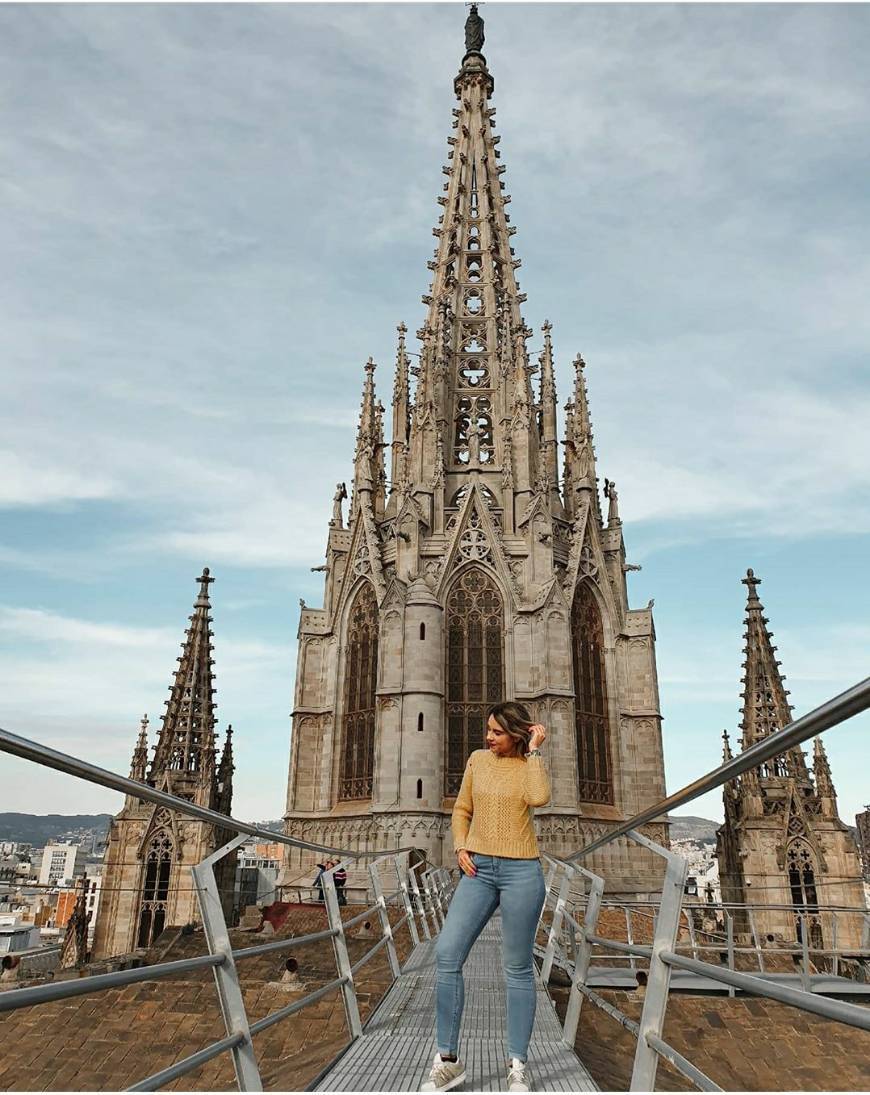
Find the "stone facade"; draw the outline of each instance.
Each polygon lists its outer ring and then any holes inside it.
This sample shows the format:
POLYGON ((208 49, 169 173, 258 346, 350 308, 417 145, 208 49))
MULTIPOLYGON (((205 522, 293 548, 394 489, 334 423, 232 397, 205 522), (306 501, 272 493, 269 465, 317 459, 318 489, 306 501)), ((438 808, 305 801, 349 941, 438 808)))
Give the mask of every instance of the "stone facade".
MULTIPOLYGON (((724 789, 725 823, 718 829, 717 844, 723 901, 752 905, 756 929, 761 936, 772 935, 791 942, 802 937, 797 910, 802 908, 811 947, 860 947, 864 915, 826 912, 824 906, 840 906, 860 910, 864 908, 860 862, 854 836, 838 816, 836 793, 821 737, 815 739, 812 775, 802 749, 797 747, 728 783, 724 789)), ((749 587, 746 615, 743 709, 741 747, 744 751, 792 721, 791 711, 764 610, 756 592, 760 581, 750 568, 742 581, 749 587)), ((737 917, 736 925, 744 934, 751 929, 746 916, 737 917)), ((726 761, 732 756, 727 732, 724 736, 726 761)))
MULTIPOLYGON (((486 705, 510 697, 524 701, 550 732, 546 750, 553 791, 551 804, 537 811, 536 825, 543 850, 571 852, 665 795, 652 606, 629 607, 624 542, 615 484, 605 479, 606 519, 599 496, 583 359, 577 355, 560 459, 551 325, 545 322, 536 364, 531 364, 514 248, 490 99, 494 84, 482 53, 470 49, 454 84, 457 97, 433 260, 419 355, 409 354, 404 324, 399 326, 390 443, 384 439, 384 406, 376 399, 373 361, 365 369, 348 517, 344 519, 345 484, 337 484, 327 542, 323 608, 301 607, 286 820, 287 835, 340 848, 378 850, 414 844, 435 863, 454 862, 449 826, 452 804, 468 754, 483 744, 486 705)), ((588 865, 604 870, 612 892, 647 894, 660 889, 662 869, 654 857, 622 839, 593 856, 588 865)), ((315 854, 291 850, 281 879, 288 884, 314 864, 315 854)), ((656 824, 649 834, 666 842, 666 824, 656 824)))
POLYGON ((856 816, 857 843, 861 860, 864 881, 870 884, 870 804, 863 811, 856 816))
MULTIPOLYGON (((200 918, 190 868, 230 840, 233 834, 128 795, 123 808, 111 821, 102 890, 92 953, 97 959, 123 954, 150 946, 164 928, 199 922, 200 918)), ((228 726, 220 762, 216 757, 214 684, 208 585, 213 581, 207 568, 199 579, 200 589, 191 619, 152 760, 148 765, 147 716, 143 718, 129 776, 200 805, 229 815, 232 795, 232 726, 228 726)), ((236 858, 233 853, 216 864, 216 879, 223 896, 225 916, 231 913, 236 858)))

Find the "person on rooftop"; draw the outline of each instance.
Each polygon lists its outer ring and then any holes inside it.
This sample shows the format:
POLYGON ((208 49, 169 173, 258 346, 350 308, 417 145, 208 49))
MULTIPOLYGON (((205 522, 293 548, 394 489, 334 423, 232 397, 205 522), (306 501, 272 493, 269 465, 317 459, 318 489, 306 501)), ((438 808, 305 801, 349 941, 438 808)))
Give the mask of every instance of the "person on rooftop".
POLYGON ((532 808, 550 802, 550 781, 539 750, 548 735, 544 725, 534 723, 527 708, 519 702, 509 701, 492 705, 487 712, 485 748, 474 751, 468 760, 451 818, 454 845, 462 875, 451 900, 444 926, 436 943, 437 1055, 421 1091, 445 1091, 456 1087, 465 1080, 466 1070, 457 1053, 464 1002, 463 966, 475 941, 496 910, 501 909, 503 940, 503 965, 507 990, 508 1091, 531 1091, 525 1064, 535 1016, 536 996, 533 960, 534 939, 545 896, 545 884, 532 818, 532 808))

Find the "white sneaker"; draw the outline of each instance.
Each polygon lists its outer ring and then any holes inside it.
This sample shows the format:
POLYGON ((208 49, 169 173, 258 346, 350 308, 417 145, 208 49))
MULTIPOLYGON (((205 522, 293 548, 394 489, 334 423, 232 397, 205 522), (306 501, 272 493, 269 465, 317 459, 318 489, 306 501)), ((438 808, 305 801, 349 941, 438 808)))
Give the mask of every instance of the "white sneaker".
POLYGON ((466 1067, 458 1058, 456 1061, 442 1060, 440 1053, 436 1053, 433 1065, 428 1078, 420 1087, 420 1091, 445 1091, 455 1088, 466 1079, 466 1067))
POLYGON ((531 1090, 528 1076, 526 1072, 526 1063, 517 1058, 511 1058, 507 1078, 508 1092, 528 1092, 531 1090))

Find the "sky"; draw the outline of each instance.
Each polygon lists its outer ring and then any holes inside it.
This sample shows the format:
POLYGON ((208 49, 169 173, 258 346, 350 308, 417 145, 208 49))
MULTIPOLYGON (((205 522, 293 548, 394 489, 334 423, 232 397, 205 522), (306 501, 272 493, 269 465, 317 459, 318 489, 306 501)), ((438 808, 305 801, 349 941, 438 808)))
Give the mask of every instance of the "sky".
MULTIPOLYGON (((284 808, 300 597, 317 607, 334 483, 350 479, 364 362, 373 355, 380 398, 390 404, 397 323, 420 327, 454 98, 452 83, 463 54, 463 4, 377 5, 0 5, 0 194, 0 323, 0 726, 126 774, 142 713, 157 727, 203 565, 211 567, 219 727, 235 726, 235 815, 252 821, 279 817, 284 808)), ((552 321, 559 403, 570 396, 573 355, 584 354, 599 472, 618 483, 634 607, 653 599, 668 791, 676 790, 720 762, 722 730, 739 724, 746 567, 755 569, 796 717, 865 678, 870 660, 870 307, 870 69, 870 9, 865 5, 613 5, 490 3, 482 6, 502 154, 528 324, 552 321)), ((0 754, 5 810, 67 813, 118 810, 121 796, 0 754)), ((868 802, 866 713, 825 735, 844 820, 868 802)), ((715 791, 679 812, 721 818, 721 794, 715 791)))

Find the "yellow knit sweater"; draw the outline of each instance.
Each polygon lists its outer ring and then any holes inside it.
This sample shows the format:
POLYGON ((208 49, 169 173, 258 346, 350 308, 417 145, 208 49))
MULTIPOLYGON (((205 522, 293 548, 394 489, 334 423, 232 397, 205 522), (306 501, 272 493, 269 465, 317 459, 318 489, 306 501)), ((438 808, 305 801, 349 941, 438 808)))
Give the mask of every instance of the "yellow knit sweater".
POLYGON ((488 748, 473 751, 468 761, 452 814, 452 829, 455 852, 463 849, 480 854, 513 858, 537 858, 539 853, 532 821, 532 807, 545 805, 550 799, 550 785, 548 773, 541 757, 496 757, 488 748))

